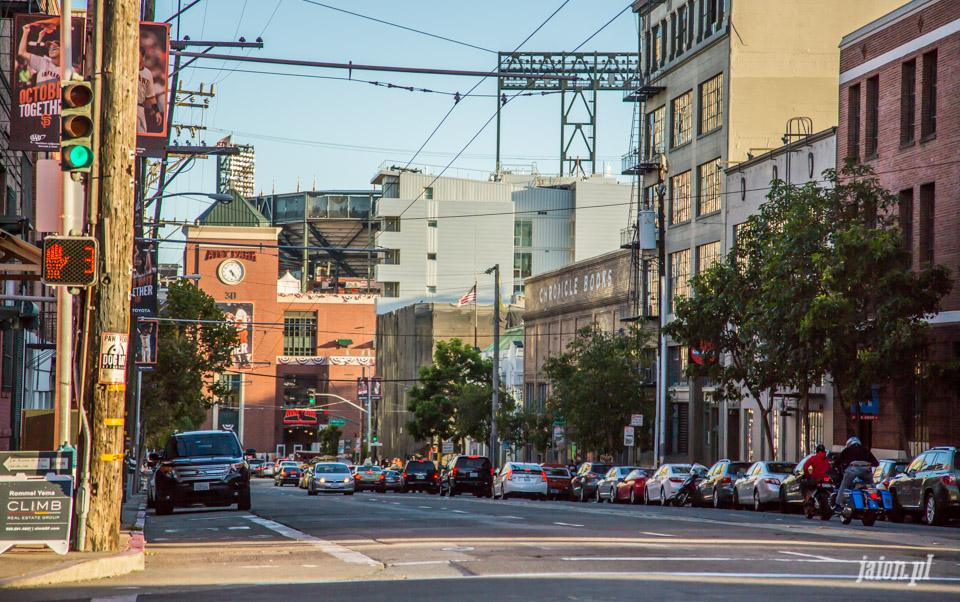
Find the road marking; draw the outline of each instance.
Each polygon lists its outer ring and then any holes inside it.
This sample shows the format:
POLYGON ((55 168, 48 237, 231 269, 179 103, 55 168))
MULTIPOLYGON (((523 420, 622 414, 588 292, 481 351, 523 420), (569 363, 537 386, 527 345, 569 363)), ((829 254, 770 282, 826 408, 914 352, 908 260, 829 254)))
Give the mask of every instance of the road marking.
POLYGON ((389 563, 388 566, 405 566, 428 565, 445 564, 449 564, 450 560, 434 560, 430 561, 417 561, 405 562, 389 563))
POLYGON ((382 564, 365 555, 334 543, 307 534, 277 522, 257 516, 246 516, 249 520, 276 532, 285 537, 298 541, 310 542, 322 551, 343 561, 354 564, 364 564, 370 566, 382 567, 382 564))
POLYGON ((232 526, 234 527, 229 527, 228 530, 248 530, 251 528, 248 526, 232 526))
POLYGON ((820 555, 815 555, 789 551, 781 551, 779 553, 783 554, 804 557, 800 559, 785 559, 777 558, 773 560, 779 561, 816 562, 847 563, 859 563, 859 560, 844 560, 832 558, 820 555))
POLYGON ((563 557, 562 560, 567 561, 661 561, 726 561, 741 560, 745 561, 749 559, 725 557, 563 557))
POLYGON ((429 506, 424 506, 420 505, 422 506, 418 506, 418 508, 425 509, 431 509, 431 507, 429 506))
POLYGON ((448 547, 446 548, 442 548, 443 551, 471 551, 475 549, 472 547, 448 547))
POLYGON ((467 512, 466 511, 458 510, 454 510, 452 511, 456 513, 467 514, 467 512))
POLYGON ((89 602, 136 602, 139 594, 131 594, 127 595, 108 597, 103 597, 91 598, 89 602))
POLYGON ((649 532, 641 531, 640 533, 642 534, 661 537, 675 537, 675 535, 670 534, 666 534, 653 532, 649 532))
POLYGON ((575 527, 584 527, 584 525, 580 524, 574 524, 562 522, 554 522, 553 524, 562 526, 575 527))
POLYGON ((497 518, 508 519, 520 520, 524 520, 522 517, 506 515, 496 515, 493 517, 497 518))

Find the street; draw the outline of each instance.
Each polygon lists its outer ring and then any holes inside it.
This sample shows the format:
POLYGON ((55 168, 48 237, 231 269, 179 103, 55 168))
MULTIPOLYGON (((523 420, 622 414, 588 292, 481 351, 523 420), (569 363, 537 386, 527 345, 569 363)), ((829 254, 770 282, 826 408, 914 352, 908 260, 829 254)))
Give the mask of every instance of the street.
POLYGON ((960 535, 955 522, 944 528, 882 522, 871 528, 768 512, 578 503, 564 501, 494 500, 462 495, 452 498, 425 494, 365 493, 311 497, 295 487, 274 488, 270 480, 255 480, 251 513, 231 509, 177 509, 172 516, 157 517, 149 510, 146 524, 147 558, 145 571, 111 579, 9 592, 5 600, 277 600, 285 598, 343 600, 607 600, 653 598, 662 600, 801 599, 947 600, 960 598, 960 535), (904 561, 908 567, 925 565, 931 553, 929 578, 909 586, 908 581, 858 581, 862 560, 904 561))

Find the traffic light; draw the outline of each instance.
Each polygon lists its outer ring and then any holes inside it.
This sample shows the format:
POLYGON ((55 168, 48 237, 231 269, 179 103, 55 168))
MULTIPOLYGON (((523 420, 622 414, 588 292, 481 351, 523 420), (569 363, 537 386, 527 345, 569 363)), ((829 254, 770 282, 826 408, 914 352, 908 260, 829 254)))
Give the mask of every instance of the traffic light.
POLYGON ((70 81, 61 83, 61 138, 60 142, 61 158, 61 170, 65 172, 89 172, 94 161, 94 155, 92 138, 93 128, 93 117, 92 113, 93 93, 90 83, 85 81, 70 81))
POLYGON ((316 391, 314 388, 310 388, 307 390, 308 398, 308 404, 313 405, 316 403, 316 391))
POLYGON ((378 437, 376 431, 373 431, 372 434, 372 442, 376 442, 378 441, 378 437))
POLYGON ((44 284, 54 286, 87 287, 97 283, 98 249, 96 239, 88 236, 47 236, 43 241, 42 273, 41 279, 44 284))

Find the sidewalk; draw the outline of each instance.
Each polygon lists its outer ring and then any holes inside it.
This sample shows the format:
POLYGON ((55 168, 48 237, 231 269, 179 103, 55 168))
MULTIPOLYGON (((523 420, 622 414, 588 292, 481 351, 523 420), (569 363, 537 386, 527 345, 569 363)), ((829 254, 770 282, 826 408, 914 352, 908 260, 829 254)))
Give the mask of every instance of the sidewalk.
POLYGON ((145 495, 134 495, 122 506, 121 527, 121 552, 70 552, 61 556, 44 546, 17 546, 0 555, 0 588, 16 588, 63 583, 116 576, 144 569, 144 555, 143 522, 145 503, 145 495))

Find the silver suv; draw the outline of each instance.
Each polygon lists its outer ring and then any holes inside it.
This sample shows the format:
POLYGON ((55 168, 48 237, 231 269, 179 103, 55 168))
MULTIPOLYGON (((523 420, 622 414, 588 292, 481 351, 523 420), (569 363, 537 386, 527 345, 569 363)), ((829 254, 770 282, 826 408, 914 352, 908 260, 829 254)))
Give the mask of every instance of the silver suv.
POLYGON ((907 514, 928 524, 936 525, 941 524, 950 518, 960 516, 960 491, 957 486, 960 475, 957 462, 957 447, 934 447, 920 454, 910 463, 905 472, 891 480, 888 487, 891 492, 893 507, 890 513, 890 519, 894 522, 902 522, 907 514))

